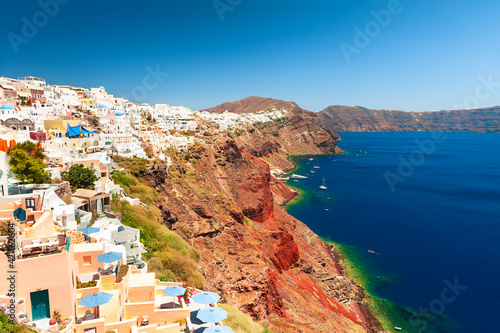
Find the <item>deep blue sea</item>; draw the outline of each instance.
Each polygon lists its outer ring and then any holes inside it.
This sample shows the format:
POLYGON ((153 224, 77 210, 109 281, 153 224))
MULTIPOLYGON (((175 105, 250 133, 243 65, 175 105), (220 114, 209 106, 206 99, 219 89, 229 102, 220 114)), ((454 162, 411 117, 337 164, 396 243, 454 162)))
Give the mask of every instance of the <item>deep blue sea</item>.
POLYGON ((371 294, 388 300, 402 307, 412 308, 420 314, 420 319, 396 324, 408 332, 500 332, 500 134, 456 133, 420 133, 340 133, 342 137, 339 147, 348 153, 344 155, 296 158, 299 168, 294 173, 309 176, 304 180, 290 180, 290 184, 304 191, 302 197, 287 208, 290 213, 305 223, 319 235, 346 246, 366 272, 370 282, 368 289, 371 294), (328 189, 320 191, 323 175, 328 189))

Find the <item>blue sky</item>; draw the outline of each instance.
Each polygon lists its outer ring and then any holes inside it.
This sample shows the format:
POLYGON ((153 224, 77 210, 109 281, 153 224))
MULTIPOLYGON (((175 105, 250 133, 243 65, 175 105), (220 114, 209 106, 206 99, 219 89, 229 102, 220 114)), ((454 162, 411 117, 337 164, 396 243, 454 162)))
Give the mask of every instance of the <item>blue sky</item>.
POLYGON ((286 1, 240 0, 112 1, 41 0, 41 4, 60 1, 57 13, 44 22, 43 9, 38 1, 10 1, 3 4, 0 43, 0 75, 11 77, 33 75, 45 78, 48 83, 94 87, 102 85, 117 96, 128 96, 137 102, 166 103, 200 109, 254 95, 294 101, 307 110, 318 111, 330 105, 359 105, 371 108, 411 110, 435 110, 474 106, 482 107, 500 104, 500 22, 498 18, 500 3, 490 0, 480 1, 440 0, 362 1, 346 0, 286 1), (148 74, 147 68, 168 72, 168 76, 162 75, 157 83, 144 79, 148 74), (38 23, 37 32, 23 35, 24 22, 38 23), (390 22, 377 23, 372 13, 390 13, 390 22), (346 57, 340 45, 356 48, 356 52, 346 57), (368 40, 356 40, 357 30, 369 35, 368 40))

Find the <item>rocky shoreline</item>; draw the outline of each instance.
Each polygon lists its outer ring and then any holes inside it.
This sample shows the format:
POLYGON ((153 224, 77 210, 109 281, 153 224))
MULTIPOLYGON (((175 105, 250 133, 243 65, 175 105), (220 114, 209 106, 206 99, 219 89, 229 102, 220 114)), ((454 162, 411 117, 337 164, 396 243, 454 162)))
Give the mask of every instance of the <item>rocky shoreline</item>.
MULTIPOLYGON (((359 289, 359 293, 362 299, 372 297, 366 292, 366 288, 358 283, 353 278, 349 276, 346 265, 349 264, 339 251, 335 247, 335 246, 326 241, 321 240, 328 250, 327 253, 335 263, 339 275, 348 278, 354 287, 359 289)), ((362 322, 367 323, 367 332, 383 332, 381 324, 374 313, 372 311, 367 303, 359 302, 355 302, 351 304, 351 308, 358 316, 362 322)), ((300 191, 296 191, 294 197, 283 204, 284 207, 296 200, 300 198, 300 191)), ((290 156, 289 159, 295 166, 287 171, 288 174, 299 167, 293 160, 293 158, 298 156, 290 156)))

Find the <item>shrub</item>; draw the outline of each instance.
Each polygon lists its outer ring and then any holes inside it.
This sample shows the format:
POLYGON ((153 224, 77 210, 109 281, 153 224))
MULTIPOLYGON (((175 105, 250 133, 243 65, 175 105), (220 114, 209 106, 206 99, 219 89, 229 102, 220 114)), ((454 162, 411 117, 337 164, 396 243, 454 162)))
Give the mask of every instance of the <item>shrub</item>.
POLYGON ((119 268, 117 275, 117 277, 124 277, 126 276, 129 269, 129 266, 127 265, 121 265, 119 268))
POLYGON ((161 281, 164 282, 174 282, 175 280, 175 276, 172 272, 168 271, 167 270, 166 275, 161 275, 157 278, 161 281))
POLYGON ((163 201, 159 193, 153 188, 145 185, 139 184, 140 185, 131 186, 129 195, 130 195, 134 196, 138 198, 144 203, 148 205, 149 205, 163 201))
POLYGON ((193 180, 197 180, 198 178, 198 174, 195 170, 189 169, 187 169, 185 175, 187 178, 193 180))
POLYGON ((112 178, 116 183, 121 185, 127 188, 129 188, 138 184, 138 181, 132 176, 131 176, 124 172, 118 170, 114 170, 111 174, 112 178))
POLYGON ((257 229, 255 225, 252 220, 245 216, 244 217, 244 221, 245 225, 246 225, 254 230, 258 230, 257 229))
POLYGON ((1 313, 0 314, 0 332, 19 333, 35 333, 37 332, 33 330, 24 325, 19 324, 11 321, 5 314, 1 313))
POLYGON ((56 321, 59 325, 62 321, 62 316, 59 311, 55 310, 53 312, 53 318, 57 320, 56 321))
POLYGON ((258 323, 253 320, 252 317, 244 313, 235 307, 227 304, 218 304, 218 306, 222 308, 228 312, 228 316, 223 322, 225 326, 229 326, 237 333, 263 333, 264 327, 258 323))
POLYGON ((83 282, 83 284, 78 277, 76 277, 77 287, 77 289, 87 288, 94 287, 97 285, 97 281, 95 280, 91 280, 87 282, 83 282))
POLYGON ((144 245, 147 252, 144 256, 148 263, 149 269, 157 274, 157 276, 163 276, 171 281, 180 280, 185 281, 201 289, 204 284, 204 278, 197 270, 197 263, 200 258, 200 253, 178 235, 161 224, 161 212, 157 207, 152 205, 148 208, 138 205, 133 206, 126 201, 112 200, 112 210, 118 211, 122 213, 122 222, 123 224, 140 230, 141 237, 141 241, 144 245))
POLYGON ((0 221, 0 236, 4 236, 9 235, 9 221, 0 221))
POLYGON ((162 261, 155 257, 152 257, 148 262, 148 268, 150 271, 159 272, 163 269, 162 261))
POLYGON ((142 176, 146 170, 147 168, 148 161, 146 159, 136 158, 128 158, 120 156, 114 156, 113 159, 117 163, 124 168, 133 175, 137 177, 142 176))

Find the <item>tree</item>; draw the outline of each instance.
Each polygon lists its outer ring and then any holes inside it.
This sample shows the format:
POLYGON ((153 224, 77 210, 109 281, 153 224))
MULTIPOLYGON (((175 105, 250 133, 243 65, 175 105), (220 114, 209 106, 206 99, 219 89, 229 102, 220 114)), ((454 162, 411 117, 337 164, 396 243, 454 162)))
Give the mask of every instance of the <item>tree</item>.
POLYGON ((14 147, 9 149, 7 152, 9 155, 9 151, 11 151, 15 149, 20 149, 26 152, 28 156, 37 158, 41 160, 46 157, 43 153, 43 149, 39 143, 34 143, 30 141, 25 141, 15 145, 14 147))
POLYGON ((7 151, 10 158, 8 163, 12 172, 19 181, 34 184, 44 183, 51 180, 49 171, 45 170, 46 166, 39 156, 44 154, 39 151, 33 150, 29 153, 17 145, 7 151), (33 156, 30 156, 32 152, 33 156))
POLYGON ((71 188, 73 192, 78 188, 89 189, 94 189, 94 183, 99 179, 94 173, 94 171, 89 168, 85 168, 82 164, 75 164, 67 171, 62 173, 62 179, 70 182, 71 188))

